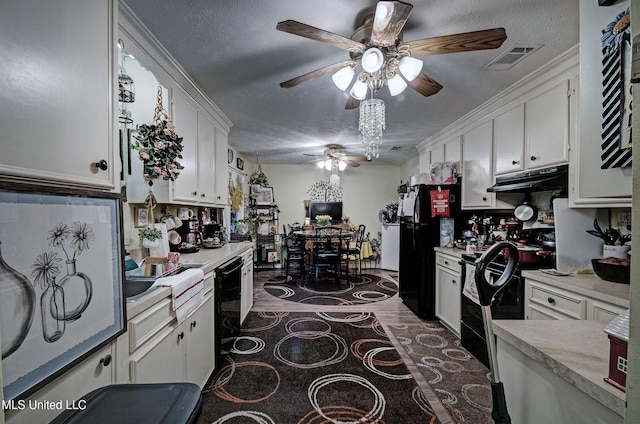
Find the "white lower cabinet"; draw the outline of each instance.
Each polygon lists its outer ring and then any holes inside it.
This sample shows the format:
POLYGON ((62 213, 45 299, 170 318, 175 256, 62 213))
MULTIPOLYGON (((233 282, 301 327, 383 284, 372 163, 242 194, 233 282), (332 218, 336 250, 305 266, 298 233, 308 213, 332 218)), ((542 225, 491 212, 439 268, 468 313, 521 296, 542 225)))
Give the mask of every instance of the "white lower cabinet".
MULTIPOLYGON (((197 309, 190 313, 182 323, 178 325, 171 307, 170 299, 163 300, 129 321, 129 346, 130 354, 128 359, 129 383, 191 382, 203 387, 215 366, 213 291, 205 293, 205 300, 197 309)), ((213 278, 213 274, 208 274, 205 278, 213 278)))
POLYGON ((459 259, 453 256, 437 252, 436 255, 436 307, 435 313, 442 323, 455 333, 456 336, 460 337, 461 323, 461 267, 459 264, 459 259))
MULTIPOLYGON (((84 395, 95 389, 114 383, 115 371, 114 367, 115 349, 114 344, 110 343, 92 354, 86 359, 30 396, 25 399, 27 405, 46 400, 56 402, 60 400, 71 402, 79 399, 84 395)), ((8 409, 4 411, 4 422, 2 418, 2 411, 0 411, 0 422, 9 424, 36 423, 42 423, 49 422, 63 411, 59 409, 39 408, 30 408, 28 406, 24 409, 8 409)))
POLYGON ((525 318, 532 320, 546 319, 551 320, 562 320, 567 319, 610 320, 626 310, 627 308, 587 296, 582 294, 552 286, 546 283, 526 278, 525 283, 525 318))
POLYGON ((240 323, 242 324, 251 309, 253 305, 253 251, 251 250, 242 255, 244 261, 242 269, 241 292, 241 312, 240 323))

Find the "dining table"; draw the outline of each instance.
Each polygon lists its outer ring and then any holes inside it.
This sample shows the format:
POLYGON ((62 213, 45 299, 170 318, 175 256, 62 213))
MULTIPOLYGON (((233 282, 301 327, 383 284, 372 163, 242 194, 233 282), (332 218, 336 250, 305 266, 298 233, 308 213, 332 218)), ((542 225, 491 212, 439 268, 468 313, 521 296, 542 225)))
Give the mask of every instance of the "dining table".
MULTIPOLYGON (((315 240, 318 238, 315 227, 314 229, 306 229, 295 231, 293 231, 293 235, 298 238, 301 239, 305 250, 309 252, 313 250, 315 240)), ((350 231, 342 228, 340 233, 335 235, 339 239, 341 244, 346 249, 349 244, 349 242, 353 235, 354 234, 350 231)), ((304 261, 303 267, 309 266, 309 262, 305 258, 304 261)), ((303 272, 303 279, 305 278, 303 272)))

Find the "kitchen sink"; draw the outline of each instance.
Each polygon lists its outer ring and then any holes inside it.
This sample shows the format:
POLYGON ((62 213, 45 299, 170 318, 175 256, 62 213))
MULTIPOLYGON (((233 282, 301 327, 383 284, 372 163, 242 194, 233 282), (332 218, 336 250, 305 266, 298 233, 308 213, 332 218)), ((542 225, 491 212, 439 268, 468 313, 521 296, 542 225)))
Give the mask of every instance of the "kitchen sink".
POLYGON ((157 276, 144 276, 144 266, 125 272, 125 292, 126 298, 131 298, 139 295, 147 291, 152 286, 156 279, 163 277, 177 275, 189 269, 202 267, 206 261, 202 263, 198 261, 191 261, 193 262, 180 263, 177 268, 157 276))

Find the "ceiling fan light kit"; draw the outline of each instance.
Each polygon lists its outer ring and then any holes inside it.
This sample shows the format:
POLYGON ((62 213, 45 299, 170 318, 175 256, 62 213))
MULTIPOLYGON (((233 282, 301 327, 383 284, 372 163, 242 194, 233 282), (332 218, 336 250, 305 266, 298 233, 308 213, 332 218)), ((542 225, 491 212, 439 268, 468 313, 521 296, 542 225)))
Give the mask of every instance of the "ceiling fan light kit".
POLYGON ((395 74, 392 78, 387 81, 387 83, 391 96, 395 96, 403 92, 407 88, 407 84, 404 80, 399 74, 395 74))
POLYGON ((338 71, 332 75, 332 79, 335 85, 342 91, 346 91, 350 85, 353 79, 355 72, 353 68, 349 66, 346 66, 338 71))
POLYGON ((407 81, 413 81, 421 72, 423 67, 423 63, 421 60, 411 57, 408 56, 401 58, 398 66, 400 71, 407 81))
POLYGON ((495 49, 501 46, 507 37, 504 28, 498 28, 427 38, 406 42, 402 41, 401 33, 412 9, 413 5, 399 1, 378 1, 372 20, 371 15, 365 17, 363 24, 350 39, 306 24, 291 20, 279 22, 275 29, 331 45, 349 51, 350 60, 327 66, 300 76, 280 84, 283 88, 290 88, 302 82, 331 73, 334 84, 343 91, 347 90, 355 74, 355 67, 359 65, 363 69, 349 91, 350 97, 344 109, 354 109, 360 105, 359 129, 367 158, 378 157, 378 150, 385 125, 384 117, 385 113, 384 101, 375 99, 365 100, 368 90, 375 94, 386 84, 392 96, 402 93, 407 85, 425 97, 438 93, 443 87, 439 83, 422 72, 423 62, 414 57, 491 49, 495 49))

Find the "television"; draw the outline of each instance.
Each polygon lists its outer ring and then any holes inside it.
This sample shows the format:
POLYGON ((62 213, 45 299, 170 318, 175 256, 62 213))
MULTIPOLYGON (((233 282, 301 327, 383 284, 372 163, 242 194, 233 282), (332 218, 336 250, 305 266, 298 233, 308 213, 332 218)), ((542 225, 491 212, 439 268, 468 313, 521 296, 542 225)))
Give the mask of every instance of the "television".
POLYGON ((309 203, 308 212, 311 222, 315 223, 315 217, 318 215, 328 215, 332 218, 331 221, 332 224, 340 224, 342 215, 343 207, 342 202, 321 202, 313 201, 309 203))

